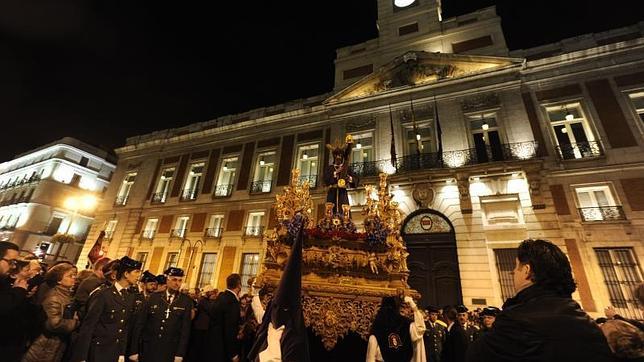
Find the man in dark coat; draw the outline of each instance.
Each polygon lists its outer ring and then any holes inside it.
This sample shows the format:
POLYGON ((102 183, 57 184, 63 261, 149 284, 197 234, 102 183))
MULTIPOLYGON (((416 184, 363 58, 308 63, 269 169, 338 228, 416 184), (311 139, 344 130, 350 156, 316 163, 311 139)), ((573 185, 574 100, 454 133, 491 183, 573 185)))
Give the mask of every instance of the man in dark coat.
POLYGON ((240 360, 240 344, 237 337, 240 320, 240 309, 239 294, 241 291, 241 278, 239 274, 230 274, 226 280, 227 288, 224 292, 220 293, 209 311, 210 321, 210 326, 207 339, 209 343, 209 354, 213 361, 230 362, 228 361, 236 362, 240 360))
POLYGON ((127 347, 129 326, 135 309, 134 300, 128 293, 129 286, 137 283, 140 275, 141 263, 126 256, 115 262, 116 274, 116 281, 112 286, 100 288, 91 295, 85 317, 81 324, 79 335, 72 348, 72 355, 70 359, 73 362, 85 361, 90 362, 107 362, 124 361, 127 347))
POLYGON ((470 323, 469 319, 468 308, 463 305, 456 306, 458 323, 460 324, 464 331, 468 341, 468 344, 470 344, 479 337, 480 331, 479 327, 471 323, 470 323))
POLYGON ((487 361, 547 361, 552 362, 575 361, 596 362, 613 361, 613 356, 601 331, 595 323, 570 296, 576 288, 572 275, 571 267, 566 256, 556 245, 544 240, 525 240, 519 245, 515 268, 513 272, 516 295, 506 301, 501 312, 496 318, 493 329, 483 335, 467 349, 468 362, 487 361))
POLYGON ((479 315, 481 319, 482 326, 481 333, 484 334, 491 331, 497 315, 500 313, 500 309, 492 306, 487 306, 489 307, 484 308, 482 312, 479 315))
POLYGON ((438 307, 430 305, 426 309, 426 318, 425 322, 426 328, 424 335, 424 342, 427 362, 441 362, 440 358, 444 343, 447 336, 447 329, 442 324, 438 322, 438 317, 439 311, 438 307))
POLYGON ((179 292, 185 272, 179 268, 172 267, 165 271, 168 278, 167 283, 168 289, 163 293, 153 293, 144 301, 142 309, 138 315, 132 343, 132 348, 130 360, 137 361, 166 362, 181 361, 186 354, 190 334, 192 301, 188 296, 179 292))
POLYGON ((80 315, 84 315, 89 298, 91 293, 102 284, 105 282, 105 277, 102 268, 110 262, 110 258, 100 258, 93 266, 93 273, 87 278, 80 283, 74 295, 74 300, 76 307, 80 312, 80 315))
POLYGON ((443 348, 441 356, 441 362, 465 362, 465 354, 468 348, 468 338, 463 328, 457 319, 457 311, 455 307, 447 307, 444 311, 444 317, 448 320, 447 335, 443 348))

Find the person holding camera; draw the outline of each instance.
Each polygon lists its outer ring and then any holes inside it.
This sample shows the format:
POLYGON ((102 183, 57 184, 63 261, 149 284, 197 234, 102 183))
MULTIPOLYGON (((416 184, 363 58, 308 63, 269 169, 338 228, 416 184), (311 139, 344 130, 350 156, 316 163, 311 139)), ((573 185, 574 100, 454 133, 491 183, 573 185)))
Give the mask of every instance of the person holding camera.
POLYGON ((48 293, 43 301, 42 305, 47 315, 44 330, 40 336, 38 336, 23 358, 22 362, 59 362, 63 357, 69 336, 79 326, 79 320, 73 306, 71 291, 75 284, 76 278, 76 268, 69 264, 58 264, 50 269, 45 276, 46 282, 54 286, 48 293))

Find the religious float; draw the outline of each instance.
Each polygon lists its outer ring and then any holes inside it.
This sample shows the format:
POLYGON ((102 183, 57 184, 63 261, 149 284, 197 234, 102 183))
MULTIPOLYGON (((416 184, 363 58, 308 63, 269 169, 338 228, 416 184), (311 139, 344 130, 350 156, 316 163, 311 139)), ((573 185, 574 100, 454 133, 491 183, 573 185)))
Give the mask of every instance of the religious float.
POLYGON ((408 254, 400 234, 401 215, 397 202, 390 196, 386 173, 380 174, 379 185, 366 185, 366 202, 363 208, 364 230, 358 231, 351 218, 346 189, 349 184, 357 184, 357 180, 346 167, 352 141, 349 137, 344 147, 337 145, 331 148, 335 159, 325 175, 325 183, 329 186, 324 216, 314 224, 311 217, 312 204, 308 181, 299 182, 299 170, 293 169, 290 184, 276 198, 275 208, 278 221, 277 226, 264 237, 267 243, 262 270, 255 283, 264 286, 270 295, 278 287, 282 270, 288 259, 296 230, 303 217, 305 235, 303 242, 302 273, 302 304, 306 326, 327 352, 333 350, 340 341, 348 335, 359 336, 366 347, 371 325, 383 297, 409 295, 416 299, 420 297, 419 293, 409 287, 407 281, 409 273, 406 263, 408 254))

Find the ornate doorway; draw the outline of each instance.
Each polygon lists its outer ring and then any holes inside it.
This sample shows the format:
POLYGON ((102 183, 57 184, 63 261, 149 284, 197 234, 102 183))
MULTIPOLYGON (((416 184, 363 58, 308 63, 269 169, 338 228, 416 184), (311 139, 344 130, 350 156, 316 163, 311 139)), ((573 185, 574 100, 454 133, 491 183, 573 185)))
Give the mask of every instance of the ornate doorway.
POLYGON ((422 296, 420 306, 425 307, 428 303, 441 307, 447 305, 462 304, 462 294, 459 267, 454 229, 452 224, 443 214, 431 209, 421 209, 410 214, 405 220, 402 227, 402 235, 407 247, 409 254, 407 262, 410 273, 408 281, 411 287, 420 292, 422 296))

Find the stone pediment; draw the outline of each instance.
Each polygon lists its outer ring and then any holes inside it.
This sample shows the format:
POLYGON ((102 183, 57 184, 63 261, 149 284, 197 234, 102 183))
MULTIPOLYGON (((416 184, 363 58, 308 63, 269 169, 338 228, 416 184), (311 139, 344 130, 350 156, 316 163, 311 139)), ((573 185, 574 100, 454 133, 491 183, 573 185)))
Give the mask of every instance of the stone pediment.
POLYGON ((354 83, 326 100, 326 103, 331 103, 370 96, 399 88, 429 84, 441 81, 494 71, 513 66, 521 65, 524 59, 483 56, 476 56, 438 53, 429 53, 422 51, 410 51, 381 67, 376 71, 354 83))

